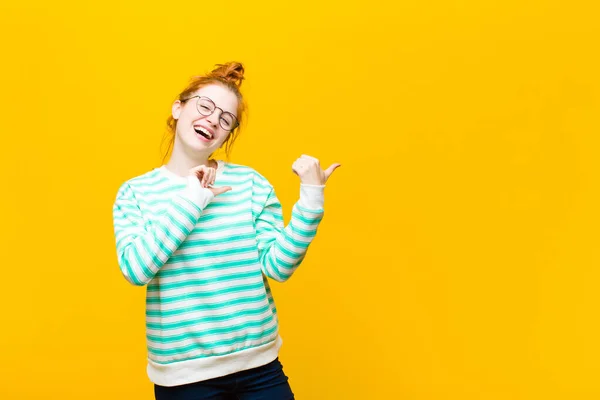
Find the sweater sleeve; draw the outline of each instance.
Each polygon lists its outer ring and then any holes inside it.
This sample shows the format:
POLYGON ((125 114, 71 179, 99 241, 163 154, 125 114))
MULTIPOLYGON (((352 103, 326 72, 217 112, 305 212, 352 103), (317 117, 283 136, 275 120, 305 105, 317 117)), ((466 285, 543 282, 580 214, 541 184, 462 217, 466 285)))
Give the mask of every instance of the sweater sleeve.
POLYGON ((288 280, 304 259, 310 244, 315 237, 318 226, 324 214, 323 205, 323 186, 301 185, 300 198, 293 206, 291 219, 288 225, 284 227, 281 204, 276 195, 273 188, 269 185, 262 196, 264 201, 255 222, 257 237, 260 263, 264 274, 268 277, 280 282, 288 280))
POLYGON ((215 197, 210 190, 202 188, 197 178, 190 178, 186 187, 173 197, 161 217, 149 224, 144 221, 141 210, 132 189, 128 183, 123 184, 119 190, 113 206, 113 216, 117 255, 120 269, 127 281, 139 287, 149 283, 195 227, 203 209, 215 197))

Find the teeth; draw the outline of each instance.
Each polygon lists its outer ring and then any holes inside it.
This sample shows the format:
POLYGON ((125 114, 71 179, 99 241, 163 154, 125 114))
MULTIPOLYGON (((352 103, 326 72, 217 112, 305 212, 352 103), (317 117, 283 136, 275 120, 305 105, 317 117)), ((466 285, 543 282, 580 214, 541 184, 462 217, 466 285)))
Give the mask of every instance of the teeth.
POLYGON ((198 126, 195 126, 194 128, 195 130, 203 132, 209 139, 212 139, 212 134, 208 131, 202 127, 198 126))

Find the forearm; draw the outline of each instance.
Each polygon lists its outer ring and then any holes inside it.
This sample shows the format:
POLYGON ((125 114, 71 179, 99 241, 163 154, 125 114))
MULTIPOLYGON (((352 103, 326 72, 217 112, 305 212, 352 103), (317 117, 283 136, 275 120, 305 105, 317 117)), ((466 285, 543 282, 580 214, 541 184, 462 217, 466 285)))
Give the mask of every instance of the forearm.
POLYGON ((285 281, 291 276, 305 258, 309 245, 315 238, 318 226, 324 214, 323 205, 323 194, 324 186, 308 185, 301 185, 300 198, 293 208, 291 220, 285 228, 279 231, 270 244, 268 250, 264 252, 261 260, 265 274, 278 281, 285 281))
POLYGON ((153 278, 194 228, 203 210, 212 199, 212 193, 200 187, 198 183, 190 180, 186 188, 173 197, 163 216, 142 227, 137 224, 132 223, 131 218, 124 218, 118 203, 115 212, 115 231, 119 264, 124 277, 131 283, 135 285, 145 285, 153 278))

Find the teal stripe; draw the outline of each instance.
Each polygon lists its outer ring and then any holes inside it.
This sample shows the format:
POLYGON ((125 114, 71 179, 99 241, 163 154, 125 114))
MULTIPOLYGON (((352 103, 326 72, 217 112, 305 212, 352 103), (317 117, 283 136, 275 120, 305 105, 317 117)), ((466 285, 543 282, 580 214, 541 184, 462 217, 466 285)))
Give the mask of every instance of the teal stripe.
POLYGON ((129 233, 124 233, 120 232, 116 234, 116 245, 117 249, 118 249, 127 245, 122 242, 127 241, 128 243, 135 239, 136 235, 129 233), (121 239, 118 237, 122 235, 121 239))
POLYGON ((158 196, 167 195, 173 192, 178 192, 182 190, 186 187, 186 184, 180 183, 175 183, 164 180, 158 180, 153 183, 135 184, 136 188, 146 196, 158 196), (163 188, 157 189, 157 185, 161 185, 164 184, 163 188))
POLYGON ((156 254, 144 240, 141 241, 143 247, 146 252, 150 256, 155 267, 155 269, 157 269, 161 267, 163 263, 158 257, 156 254))
POLYGON ((257 206, 262 210, 268 199, 268 194, 261 195, 261 194, 254 193, 253 197, 252 198, 252 204, 253 206, 257 206))
POLYGON ((270 226, 273 224, 283 225, 283 222, 282 215, 268 211, 265 211, 259 215, 256 220, 256 224, 259 225, 266 224, 266 226, 270 226))
POLYGON ((254 187, 265 191, 271 193, 273 192, 273 187, 267 183, 266 183, 261 180, 256 180, 254 183, 254 187))
POLYGON ((308 225, 312 225, 318 223, 322 220, 322 215, 314 218, 307 218, 302 215, 294 210, 292 212, 292 218, 300 221, 308 225))
MULTIPOLYGON (((247 176, 251 174, 251 172, 247 170, 237 171, 231 169, 227 172, 226 176, 247 176)), ((226 175, 224 174, 223 174, 224 176, 226 175)), ((240 169, 242 169, 241 167, 240 169)))
MULTIPOLYGON (((215 342, 198 344, 200 343, 195 343, 182 347, 178 347, 170 349, 158 349, 148 346, 149 351, 158 356, 165 356, 174 355, 201 349, 207 349, 226 346, 230 346, 236 343, 243 343, 249 340, 257 340, 269 336, 277 330, 277 326, 276 325, 260 333, 246 333, 233 338, 220 340, 215 342)), ((210 354, 214 357, 214 352, 210 354)))
POLYGON ((314 210, 308 209, 301 206, 297 203, 293 206, 296 207, 300 210, 300 211, 308 213, 317 214, 322 214, 324 213, 324 209, 322 208, 314 210))
POLYGON ((205 233, 213 234, 216 232, 226 231, 230 229, 239 228, 250 228, 254 232, 252 221, 243 221, 241 222, 233 223, 216 226, 209 227, 207 228, 203 227, 199 224, 192 230, 192 235, 201 234, 207 234, 205 233))
POLYGON ((160 277, 176 276, 189 274, 192 275, 196 273, 204 271, 208 268, 212 270, 239 267, 256 265, 257 259, 254 255, 253 257, 246 259, 215 263, 208 266, 202 266, 194 268, 190 267, 183 266, 182 268, 170 269, 164 269, 160 271, 160 277))
POLYGON ((229 207, 242 205, 249 202, 251 199, 250 195, 245 195, 243 196, 238 196, 240 199, 236 201, 226 201, 228 202, 223 201, 222 202, 218 195, 214 201, 209 204, 205 209, 220 208, 225 207, 229 207))
MULTIPOLYGON (((221 356, 229 354, 236 353, 241 351, 258 347, 266 345, 266 344, 274 342, 276 338, 272 338, 274 339, 263 342, 265 343, 260 343, 256 345, 247 346, 241 347, 237 347, 232 350, 220 352, 212 352, 208 355, 202 355, 182 358, 178 358, 178 362, 191 360, 203 358, 208 357, 221 356)), ((165 365, 173 363, 171 361, 166 361, 166 362, 154 360, 152 361, 156 363, 165 365)))
POLYGON ((273 264, 274 263, 276 263, 275 265, 283 266, 284 267, 288 269, 291 269, 297 265, 297 261, 295 261, 291 263, 284 260, 275 256, 275 252, 271 254, 273 264))
MULTIPOLYGON (((233 248, 222 250, 190 254, 180 254, 174 255, 170 258, 170 262, 174 263, 181 262, 188 262, 197 260, 201 260, 211 258, 222 256, 230 256, 253 252, 257 248, 254 244, 249 246, 233 248)), ((198 250, 202 251, 201 249, 198 250)))
POLYGON ((302 254, 290 250, 286 248, 279 242, 275 242, 275 244, 274 244, 279 251, 284 254, 288 257, 293 259, 297 259, 302 254))
POLYGON ((271 236, 277 235, 280 230, 284 231, 288 234, 297 234, 308 239, 312 239, 315 235, 313 234, 309 234, 309 231, 304 231, 290 224, 284 229, 282 225, 278 221, 276 224, 272 225, 265 221, 258 221, 256 228, 257 237, 261 237, 266 235, 271 236))
POLYGON ((158 322, 146 322, 146 327, 149 329, 155 329, 163 331, 170 330, 208 323, 222 322, 238 318, 259 315, 270 309, 268 304, 258 308, 241 310, 223 315, 214 315, 198 318, 170 323, 158 322))
POLYGON ((226 243, 231 244, 238 241, 249 240, 256 238, 254 234, 250 233, 251 234, 239 234, 226 237, 218 239, 188 239, 183 242, 179 247, 179 249, 183 249, 192 247, 210 245, 217 245, 226 243))
POLYGON ((149 209, 153 207, 159 206, 163 206, 170 203, 172 200, 169 198, 172 196, 167 196, 169 200, 165 199, 155 198, 151 200, 146 199, 141 197, 138 201, 139 204, 145 206, 145 208, 149 209))
POLYGON ((255 296, 248 296, 222 302, 203 304, 199 304, 192 307, 186 307, 169 310, 146 310, 146 316, 151 317, 166 318, 187 313, 210 310, 217 310, 226 307, 243 304, 255 303, 260 302, 265 300, 265 297, 262 293, 255 296))
MULTIPOLYGON (((215 180, 215 182, 214 186, 218 187, 222 186, 226 186, 239 187, 239 186, 248 184, 252 182, 252 177, 247 178, 249 179, 239 180, 227 180, 227 179, 223 177, 219 177, 219 178, 215 180)), ((224 193, 223 195, 224 195, 228 193, 224 193)))
POLYGON ((116 208, 120 210, 132 210, 139 214, 140 210, 138 206, 134 203, 135 204, 127 204, 123 202, 120 202, 116 208))
POLYGON ((135 284, 141 286, 142 282, 138 279, 132 268, 130 264, 124 257, 120 257, 121 263, 119 264, 123 267, 124 266, 127 273, 127 274, 134 283, 135 284))
MULTIPOLYGON (((157 239, 159 238, 154 237, 153 240, 156 246, 157 247, 162 251, 166 258, 167 260, 168 258, 172 254, 172 250, 165 246, 165 244, 160 240, 157 239)), ((164 262, 161 262, 161 264, 164 264, 164 262)))
POLYGON ((300 248, 304 250, 306 250, 309 246, 311 242, 310 241, 306 242, 301 242, 296 240, 288 235, 284 235, 285 240, 289 243, 295 247, 300 248))
POLYGON ((225 281, 232 281, 245 279, 253 277, 258 277, 258 271, 249 271, 251 272, 239 273, 240 272, 210 278, 200 279, 189 279, 184 281, 178 282, 165 283, 148 285, 147 292, 154 292, 159 291, 164 292, 168 290, 178 289, 190 286, 204 286, 225 281))
MULTIPOLYGON (((272 203, 268 205, 269 209, 281 210, 282 208, 282 207, 281 203, 277 202, 278 203, 272 203)), ((275 214, 279 215, 281 214, 277 213, 275 214)))
MULTIPOLYGON (((188 206, 192 207, 198 215, 201 213, 202 209, 196 204, 195 204, 193 200, 188 199, 188 198, 183 196, 179 196, 180 199, 186 202, 188 206)), ((195 213, 188 210, 186 208, 186 212, 190 214, 192 217, 193 224, 197 222, 197 218, 195 213)), ((182 206, 184 205, 179 205, 182 206)))
MULTIPOLYGON (((191 225, 195 225, 197 221, 197 218, 194 218, 194 215, 190 213, 190 212, 180 205, 176 203, 173 203, 173 207, 182 215, 188 220, 191 225)), ((193 203, 192 203, 188 201, 189 204, 193 205, 193 203)), ((196 208, 197 206, 194 205, 196 208)))
POLYGON ((177 227, 180 231, 183 237, 187 236, 189 232, 188 228, 178 220, 172 215, 168 214, 167 218, 172 226, 177 227))
MULTIPOLYGON (((171 204, 172 202, 171 198, 176 194, 179 194, 180 190, 175 190, 168 192, 164 192, 165 194, 164 198, 156 196, 150 198, 149 200, 147 197, 143 197, 138 200, 138 203, 145 206, 147 208, 151 209, 158 206, 163 206, 166 204, 171 204)), ((183 199, 190 201, 183 196, 179 196, 183 199)), ((220 195, 215 198, 217 202, 220 197, 220 195)), ((193 202, 189 202, 194 205, 197 207, 193 202)), ((238 192, 238 196, 240 195, 238 192)))
POLYGON ((138 263, 141 267, 143 274, 149 279, 153 277, 153 275, 151 271, 147 266, 138 252, 137 246, 133 245, 132 246, 131 251, 132 251, 135 258, 138 262, 138 263))
POLYGON ((248 167, 243 165, 230 163, 227 163, 223 165, 229 170, 244 170, 249 172, 247 173, 252 173, 252 169, 251 169, 248 167))
POLYGON ((309 238, 313 238, 316 234, 317 233, 317 229, 316 228, 312 230, 305 230, 298 227, 293 223, 293 219, 290 224, 291 230, 294 234, 297 234, 301 236, 309 238))
MULTIPOLYGON (((293 251, 295 250, 290 250, 281 245, 279 242, 277 242, 275 238, 271 238, 267 244, 262 250, 263 251, 267 250, 265 249, 269 249, 273 246, 276 246, 276 249, 280 251, 290 258, 296 258, 300 256, 301 250, 299 254, 293 251)), ((288 235, 284 235, 284 241, 287 236, 288 235)))
MULTIPOLYGON (((136 226, 132 224, 130 220, 125 217, 116 217, 114 220, 114 227, 124 229, 133 228, 131 227, 136 228, 136 226)), ((140 218, 136 216, 138 220, 140 218)))
POLYGON ((156 179, 167 180, 167 178, 162 176, 162 174, 157 170, 152 170, 145 174, 144 175, 133 178, 128 181, 130 183, 137 187, 138 186, 142 186, 146 184, 152 184, 156 182, 161 182, 159 181, 153 181, 153 179, 156 179))
POLYGON ((223 218, 221 219, 229 218, 233 218, 241 216, 246 216, 244 215, 248 212, 245 210, 241 211, 237 210, 237 211, 228 212, 224 212, 222 211, 218 213, 204 214, 201 215, 199 219, 199 223, 207 222, 212 220, 216 218, 223 218))
POLYGON ((281 211, 271 210, 264 209, 258 216, 256 220, 256 224, 260 224, 264 222, 271 224, 272 223, 279 223, 283 224, 283 217, 281 211))
POLYGON ((119 188, 117 195, 118 198, 121 198, 129 200, 133 198, 133 193, 128 181, 119 188))
POLYGON ((214 297, 220 295, 235 293, 259 289, 264 287, 264 282, 250 285, 239 285, 213 291, 209 291, 191 292, 180 295, 170 296, 165 296, 151 297, 146 297, 146 304, 163 304, 172 303, 184 300, 197 299, 202 299, 214 297))
MULTIPOLYGON (((268 207, 270 199, 271 201, 272 199, 267 195, 269 194, 263 194, 265 195, 254 193, 254 195, 252 199, 253 200, 253 204, 257 204, 261 209, 268 207)), ((272 204, 277 204, 280 202, 276 201, 272 201, 272 204)))
MULTIPOLYGON (((181 241, 178 237, 173 235, 169 229, 167 229, 167 227, 162 224, 156 224, 153 226, 156 226, 160 231, 171 243, 174 248, 178 248, 177 247, 181 242, 181 241)), ((169 250, 169 256, 172 252, 172 250, 169 250)))
POLYGON ((274 257, 273 253, 268 253, 267 252, 265 257, 267 261, 269 268, 270 266, 269 270, 273 272, 279 279, 284 280, 288 277, 282 275, 277 267, 274 262, 274 257))
POLYGON ((276 220, 273 218, 267 219, 263 217, 259 217, 256 222, 256 231, 258 236, 264 233, 274 233, 279 230, 283 228, 281 221, 276 220))

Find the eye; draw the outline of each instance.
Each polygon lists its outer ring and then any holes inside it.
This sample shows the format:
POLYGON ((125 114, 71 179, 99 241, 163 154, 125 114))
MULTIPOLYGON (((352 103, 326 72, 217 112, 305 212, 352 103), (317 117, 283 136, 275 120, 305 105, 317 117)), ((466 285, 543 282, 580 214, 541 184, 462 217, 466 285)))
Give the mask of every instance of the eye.
POLYGON ((227 127, 227 128, 231 128, 233 126, 235 118, 231 114, 227 113, 224 113, 221 118, 224 123, 227 127))
POLYGON ((206 115, 210 115, 214 110, 214 105, 211 100, 210 100, 206 98, 199 98, 198 105, 198 109, 201 114, 206 115))

